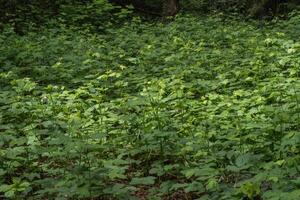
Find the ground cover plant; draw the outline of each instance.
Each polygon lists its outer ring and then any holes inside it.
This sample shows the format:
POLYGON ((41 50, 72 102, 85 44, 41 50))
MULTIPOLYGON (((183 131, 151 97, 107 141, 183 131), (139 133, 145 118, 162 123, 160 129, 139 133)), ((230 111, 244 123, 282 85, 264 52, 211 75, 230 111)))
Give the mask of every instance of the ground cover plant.
POLYGON ((299 148, 300 136, 300 68, 299 15, 295 14, 290 20, 264 23, 253 21, 246 22, 237 18, 228 18, 216 15, 203 17, 179 13, 173 20, 144 21, 138 17, 100 33, 85 27, 81 29, 73 26, 54 25, 20 35, 8 26, 0 33, 0 198, 5 199, 199 199, 251 199, 294 200, 300 198, 299 148))

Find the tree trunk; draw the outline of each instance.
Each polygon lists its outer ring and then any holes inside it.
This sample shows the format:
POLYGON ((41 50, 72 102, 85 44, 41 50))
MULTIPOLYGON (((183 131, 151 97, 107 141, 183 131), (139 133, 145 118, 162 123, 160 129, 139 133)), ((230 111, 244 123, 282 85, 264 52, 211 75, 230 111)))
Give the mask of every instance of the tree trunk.
POLYGON ((163 5, 163 16, 173 16, 177 14, 179 10, 179 0, 164 0, 163 5))

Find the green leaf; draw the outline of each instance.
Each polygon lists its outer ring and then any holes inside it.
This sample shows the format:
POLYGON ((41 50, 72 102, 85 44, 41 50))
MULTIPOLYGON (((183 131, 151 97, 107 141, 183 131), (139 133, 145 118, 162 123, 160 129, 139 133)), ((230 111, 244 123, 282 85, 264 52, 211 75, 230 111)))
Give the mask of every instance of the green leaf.
POLYGON ((185 192, 189 193, 190 192, 197 192, 201 193, 205 191, 205 189, 204 185, 200 182, 194 181, 194 182, 187 184, 189 185, 185 188, 185 192))
POLYGON ((138 178, 133 178, 130 183, 132 185, 153 185, 155 183, 155 179, 157 178, 150 176, 146 177, 138 178))

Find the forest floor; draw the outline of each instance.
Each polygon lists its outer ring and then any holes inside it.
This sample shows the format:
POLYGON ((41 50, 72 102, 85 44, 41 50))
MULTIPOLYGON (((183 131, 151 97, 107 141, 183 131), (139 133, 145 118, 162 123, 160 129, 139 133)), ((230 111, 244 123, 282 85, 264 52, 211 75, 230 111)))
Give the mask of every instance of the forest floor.
POLYGON ((300 150, 300 45, 299 16, 284 22, 263 24, 215 17, 205 18, 186 15, 180 15, 174 21, 149 23, 136 20, 102 34, 64 27, 49 28, 19 36, 10 29, 5 29, 0 36, 0 198, 17 199, 200 199, 274 199, 294 200, 300 198, 300 150))

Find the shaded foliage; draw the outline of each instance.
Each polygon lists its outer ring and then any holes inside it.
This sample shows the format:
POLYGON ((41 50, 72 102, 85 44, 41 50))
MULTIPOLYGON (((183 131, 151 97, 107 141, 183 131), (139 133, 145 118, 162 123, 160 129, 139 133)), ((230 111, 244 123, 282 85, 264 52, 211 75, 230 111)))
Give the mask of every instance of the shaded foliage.
POLYGON ((259 18, 267 16, 272 17, 272 16, 285 15, 292 10, 296 8, 300 1, 290 0, 233 0, 216 0, 212 1, 204 0, 189 0, 189 1, 182 3, 182 7, 186 10, 190 10, 207 13, 213 11, 222 11, 227 13, 236 14, 253 17, 255 18, 259 18))
POLYGON ((27 1, 19 0, 14 0, 8 1, 0 0, 0 28, 3 27, 7 24, 11 24, 17 33, 24 33, 32 28, 38 28, 46 25, 49 27, 51 20, 55 22, 59 21, 66 26, 83 26, 103 31, 106 27, 112 23, 119 22, 122 18, 127 16, 129 10, 122 9, 121 7, 112 5, 108 1, 104 0, 56 0, 52 1, 36 0, 25 0, 27 1))

